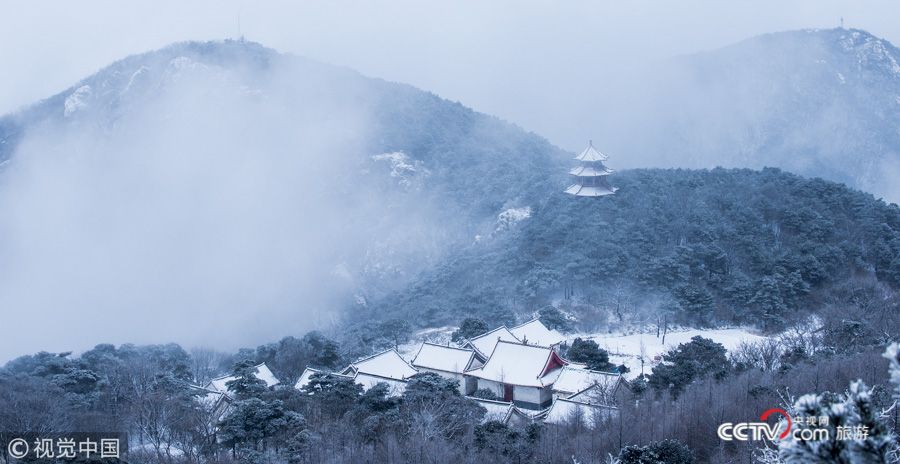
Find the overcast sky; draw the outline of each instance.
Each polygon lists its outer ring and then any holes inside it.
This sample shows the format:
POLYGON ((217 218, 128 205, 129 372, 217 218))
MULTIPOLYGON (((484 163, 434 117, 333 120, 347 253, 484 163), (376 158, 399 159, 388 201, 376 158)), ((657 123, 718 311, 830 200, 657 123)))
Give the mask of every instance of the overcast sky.
POLYGON ((29 0, 1 0, 0 31, 0 113, 4 113, 64 89, 116 59, 184 40, 217 40, 240 35, 282 51, 354 68, 368 75, 411 84, 519 124, 554 140, 553 126, 561 110, 553 90, 586 83, 569 76, 603 72, 604 66, 623 66, 674 55, 717 48, 757 34, 791 29, 836 27, 843 16, 847 27, 860 27, 896 43, 900 42, 900 30, 896 28, 900 4, 887 1, 779 1, 580 1, 465 1, 443 2, 403 1, 313 1, 161 0, 138 2, 115 0, 65 1, 29 0))

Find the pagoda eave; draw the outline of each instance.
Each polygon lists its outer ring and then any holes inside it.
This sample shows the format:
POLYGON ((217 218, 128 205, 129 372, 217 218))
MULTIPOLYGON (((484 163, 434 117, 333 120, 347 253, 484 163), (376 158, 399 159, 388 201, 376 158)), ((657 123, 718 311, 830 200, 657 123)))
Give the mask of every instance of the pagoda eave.
POLYGON ((619 189, 615 187, 608 188, 603 186, 585 186, 578 184, 573 184, 566 189, 565 193, 576 196, 597 197, 615 194, 614 193, 619 189))
POLYGON ((591 171, 583 170, 579 171, 577 168, 570 171, 569 174, 572 176, 582 178, 599 177, 603 177, 611 175, 614 172, 610 171, 591 171))

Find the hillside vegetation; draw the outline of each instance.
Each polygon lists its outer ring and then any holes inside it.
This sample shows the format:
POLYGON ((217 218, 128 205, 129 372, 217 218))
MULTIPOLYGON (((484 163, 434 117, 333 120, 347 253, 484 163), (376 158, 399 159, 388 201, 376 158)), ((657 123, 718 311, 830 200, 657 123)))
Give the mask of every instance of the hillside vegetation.
POLYGON ((758 170, 632 170, 613 176, 613 183, 621 188, 617 195, 601 198, 580 198, 553 191, 543 203, 533 205, 533 215, 502 233, 473 245, 422 277, 409 288, 382 301, 377 310, 427 327, 449 323, 473 313, 493 322, 507 322, 553 304, 577 318, 585 330, 631 322, 656 321, 658 314, 672 322, 704 326, 725 323, 754 325, 767 330, 781 329, 787 322, 840 307, 849 320, 858 316, 896 319, 896 301, 886 298, 900 282, 900 208, 844 186, 819 179, 806 179, 774 169, 758 170))

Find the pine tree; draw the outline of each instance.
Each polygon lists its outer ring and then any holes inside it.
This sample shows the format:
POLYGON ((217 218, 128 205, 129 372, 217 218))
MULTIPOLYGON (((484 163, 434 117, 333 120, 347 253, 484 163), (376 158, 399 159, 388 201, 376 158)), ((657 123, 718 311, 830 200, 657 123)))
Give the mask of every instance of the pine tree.
POLYGON ((598 344, 592 340, 585 340, 580 338, 576 338, 566 353, 567 358, 572 361, 585 364, 589 370, 611 370, 615 367, 609 361, 608 352, 600 348, 598 344))
POLYGON ((471 317, 463 320, 458 329, 451 334, 451 340, 455 342, 459 342, 469 338, 473 338, 489 331, 487 323, 480 319, 471 317))
POLYGON ((226 382, 226 387, 240 399, 259 397, 268 391, 266 383, 257 377, 256 372, 257 372, 255 364, 251 361, 243 361, 235 365, 233 372, 235 379, 226 382))

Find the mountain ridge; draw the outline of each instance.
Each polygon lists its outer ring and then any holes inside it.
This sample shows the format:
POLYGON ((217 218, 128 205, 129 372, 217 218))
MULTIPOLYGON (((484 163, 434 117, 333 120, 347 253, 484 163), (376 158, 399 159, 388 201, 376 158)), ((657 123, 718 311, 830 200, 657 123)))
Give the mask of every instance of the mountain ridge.
MULTIPOLYGON (((267 337, 333 324, 339 308, 381 298, 477 235, 490 234, 502 212, 532 203, 564 178, 567 154, 536 134, 411 86, 369 78, 353 71, 279 53, 259 45, 234 41, 178 44, 120 60, 55 95, 3 118, 0 128, 0 211, 1 255, 17 258, 0 271, 0 304, 29 308, 18 317, 49 312, 52 306, 85 304, 99 317, 105 310, 152 313, 162 307, 210 323, 210 339, 193 342, 236 347, 267 337), (256 325, 243 321, 257 312, 284 324, 256 325), (51 305, 24 289, 45 288, 49 299, 66 299, 51 305), (78 280, 59 275, 66 268, 79 269, 78 280), (108 291, 109 287, 131 289, 131 294, 108 291)), ((181 342, 192 342, 176 319, 142 317, 147 326, 172 334, 181 342)), ((116 325, 118 342, 134 341, 127 328, 116 325)))
MULTIPOLYGON (((625 170, 612 176, 612 184, 624 188, 618 195, 590 203, 562 195, 572 156, 536 134, 408 85, 392 83, 243 42, 188 42, 120 60, 62 92, 6 119, 0 130, 7 161, 1 174, 15 195, 0 199, 0 206, 23 212, 0 219, 10 244, 25 243, 21 266, 46 271, 58 263, 37 253, 47 245, 29 237, 45 237, 64 257, 73 252, 72 268, 97 260, 94 251, 121 269, 114 277, 104 268, 85 271, 82 286, 128 277, 123 284, 137 293, 84 302, 99 308, 155 306, 220 314, 223 307, 241 315, 256 306, 273 321, 326 315, 325 326, 342 317, 370 320, 391 317, 422 323, 450 323, 468 309, 500 322, 518 317, 504 308, 530 314, 540 305, 555 304, 588 318, 599 318, 606 302, 590 299, 616 288, 646 293, 636 314, 664 306, 695 325, 744 319, 725 310, 733 299, 750 314, 765 315, 773 328, 791 317, 784 307, 802 305, 806 315, 819 296, 836 290, 831 282, 820 292, 819 272, 835 271, 832 249, 843 258, 860 260, 856 267, 869 285, 893 285, 899 244, 895 209, 851 189, 774 171, 625 170), (845 245, 829 235, 791 242, 784 254, 766 244, 783 225, 845 223, 848 216, 865 221, 867 239, 879 245, 880 257, 852 241, 845 245), (751 210, 734 198, 730 204, 762 222, 751 225, 732 218, 722 226, 744 227, 760 242, 745 250, 732 231, 718 229, 696 201, 717 204, 729 196, 729 183, 757 196, 751 210), (187 258, 199 268, 199 276, 212 276, 211 289, 187 291, 185 300, 158 297, 159 289, 180 288, 189 276, 174 275, 144 287, 142 271, 180 263, 187 258), (124 257, 93 235, 118 237, 146 221, 154 232, 180 237, 172 248, 162 239, 139 244, 150 256, 124 257), (32 210, 48 215, 63 228, 74 224, 87 231, 67 243, 50 233, 32 234, 32 210), (730 273, 702 276, 730 246, 740 248, 730 273), (833 195, 852 213, 832 212, 796 185, 833 195), (44 170, 66 187, 74 177, 77 189, 46 199, 44 170), (61 216, 49 203, 72 201, 92 222, 61 216), (563 225, 589 224, 583 251, 563 225), (616 231, 638 228, 655 220, 643 243, 616 231), (249 285, 276 264, 263 293, 249 285), (222 256, 235 257, 226 274, 202 263, 218 263, 222 256), (671 214, 692 204, 697 225, 671 214), (693 230, 674 245, 663 229, 693 230), (656 202, 655 218, 643 218, 647 210, 630 209, 641 203, 656 202), (705 247, 690 237, 710 237, 719 249, 705 247), (781 210, 777 201, 798 206, 799 216, 781 210), (198 232, 187 234, 171 218, 179 218, 198 232), (122 218, 104 213, 103 206, 129 213, 122 218), (873 217, 852 216, 856 202, 873 217), (660 186, 672 186, 680 203, 675 203, 660 186), (10 198, 28 198, 36 204, 15 205, 10 198), (652 284, 642 281, 644 272, 662 279, 652 284), (299 269, 312 252, 313 270, 299 269), (14 147, 30 155, 9 160, 14 147), (771 286, 769 306, 762 305, 765 287, 771 286), (655 262, 645 253, 661 243, 655 262), (108 191, 127 193, 121 205, 108 191), (558 299, 559 292, 590 300, 558 299), (615 237, 624 247, 597 237, 615 237), (768 191, 752 183, 769 181, 768 191), (825 256, 813 249, 827 244, 825 256), (818 206, 803 209, 803 199, 818 206), (225 234, 223 243, 208 240, 225 234)), ((304 329, 294 322, 244 335, 258 339, 304 329)), ((25 288, 46 277, 12 274, 0 279, 25 288)), ((40 309, 42 304, 19 292, 2 292, 22 299, 10 303, 40 309)), ((222 322, 216 326, 225 338, 247 325, 222 322)), ((84 288, 73 287, 58 293, 85 296, 84 288)), ((614 164, 628 155, 612 149, 614 164)), ((711 210, 725 218, 729 209, 711 210)))
POLYGON ((891 180, 900 172, 900 138, 896 121, 900 119, 900 50, 889 42, 859 29, 833 29, 789 31, 760 35, 717 49, 676 57, 627 76, 616 76, 587 100, 592 106, 575 109, 571 131, 583 131, 585 127, 597 127, 610 152, 617 154, 628 167, 761 168, 769 165, 807 176, 819 176, 854 186, 896 202, 900 195, 891 180), (591 110, 597 105, 606 109, 603 113, 591 110))

